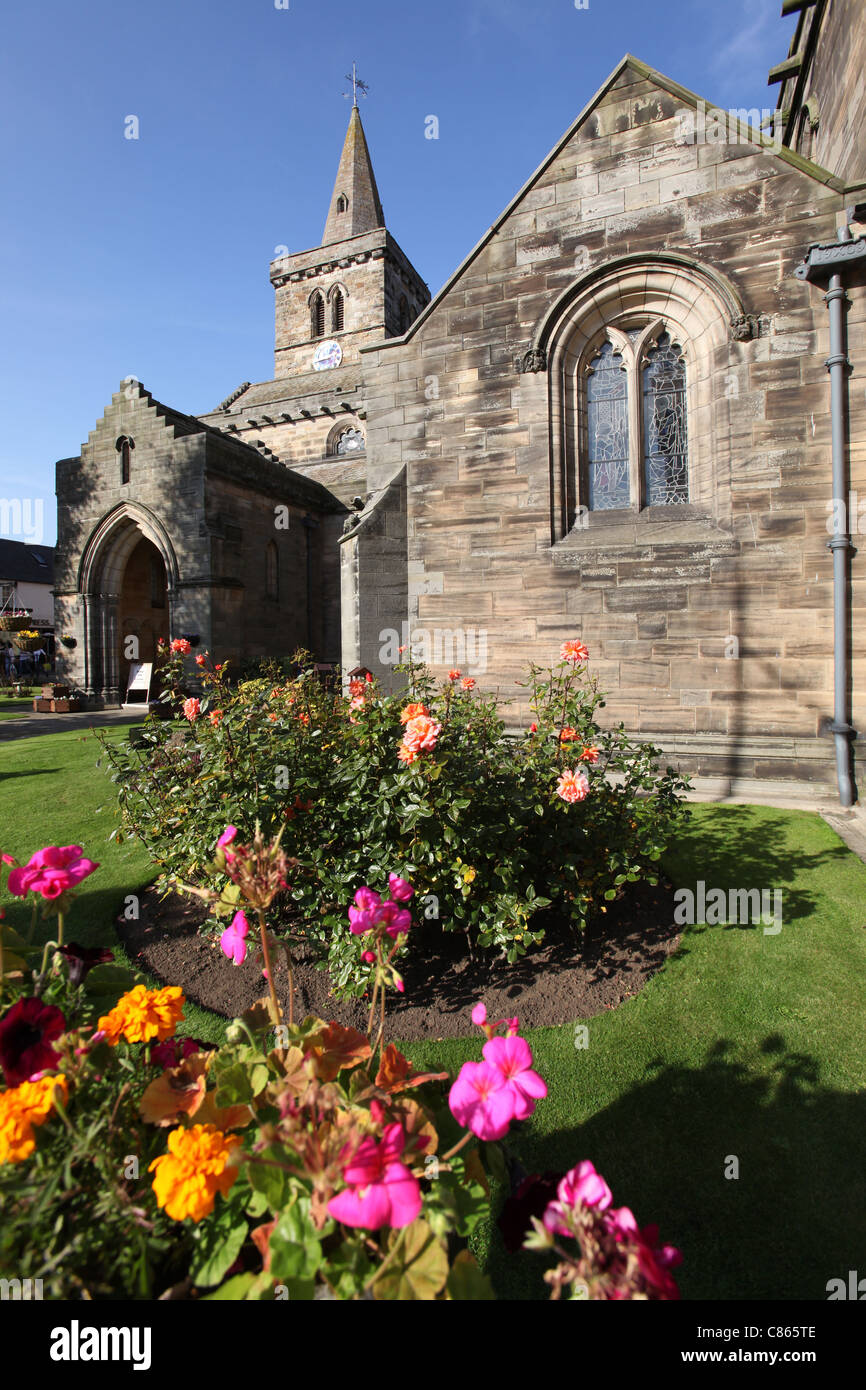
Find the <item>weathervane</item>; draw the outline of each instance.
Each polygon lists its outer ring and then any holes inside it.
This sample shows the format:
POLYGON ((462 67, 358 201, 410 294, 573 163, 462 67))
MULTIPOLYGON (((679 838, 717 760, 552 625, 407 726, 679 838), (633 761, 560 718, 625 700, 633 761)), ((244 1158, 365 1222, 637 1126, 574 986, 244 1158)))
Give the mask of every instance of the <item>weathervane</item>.
MULTIPOLYGON (((362 95, 366 96, 369 90, 369 85, 357 77, 356 65, 353 61, 353 68, 351 74, 346 74, 346 80, 352 83, 352 90, 353 106, 357 108, 358 104, 357 98, 359 90, 362 95)), ((349 98, 350 92, 343 93, 345 98, 349 98)))

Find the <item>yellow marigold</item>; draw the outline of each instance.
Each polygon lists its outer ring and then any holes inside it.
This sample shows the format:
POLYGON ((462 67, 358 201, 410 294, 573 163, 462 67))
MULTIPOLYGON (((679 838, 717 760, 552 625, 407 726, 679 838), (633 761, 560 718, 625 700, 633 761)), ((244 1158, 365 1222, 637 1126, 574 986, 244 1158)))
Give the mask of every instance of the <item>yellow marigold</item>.
POLYGON ((55 1087, 60 1089, 65 1103, 68 1093, 66 1078, 61 1075, 50 1075, 35 1082, 29 1081, 15 1088, 0 1092, 0 1164, 19 1162, 29 1157, 35 1147, 34 1127, 42 1124, 53 1111, 55 1087))
POLYGON ((180 987, 173 986, 151 991, 141 984, 121 997, 109 1014, 99 1019, 97 1027, 105 1032, 107 1041, 112 1045, 116 1045, 122 1037, 131 1042, 162 1041, 174 1035, 178 1024, 183 1018, 184 995, 180 987))
POLYGON ((228 1135, 210 1124, 174 1129, 168 1137, 168 1153, 158 1157, 151 1163, 149 1171, 156 1171, 152 1186, 159 1204, 172 1219, 180 1221, 188 1217, 197 1222, 212 1212, 217 1191, 225 1196, 237 1177, 237 1149, 241 1141, 237 1136, 228 1135))
POLYGON ((401 723, 405 725, 411 720, 423 716, 429 716, 429 710, 423 703, 410 703, 402 710, 400 715, 401 723))

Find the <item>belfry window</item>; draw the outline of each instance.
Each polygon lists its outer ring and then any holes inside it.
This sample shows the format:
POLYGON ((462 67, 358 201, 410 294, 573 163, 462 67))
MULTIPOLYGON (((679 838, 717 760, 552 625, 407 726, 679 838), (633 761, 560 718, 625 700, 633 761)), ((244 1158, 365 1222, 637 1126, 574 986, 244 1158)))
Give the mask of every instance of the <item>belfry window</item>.
POLYGON ((333 292, 331 308, 331 332, 342 332, 344 325, 344 298, 341 290, 338 289, 333 292))
POLYGON ((348 209, 348 199, 345 194, 341 194, 337 197, 336 210, 339 213, 345 213, 348 209))
POLYGON ((325 333, 325 301, 321 293, 317 291, 311 301, 311 338, 323 337, 325 333))
POLYGON ((116 449, 120 456, 121 485, 129 484, 130 479, 131 450, 135 447, 133 440, 126 436, 121 436, 116 443, 116 449))

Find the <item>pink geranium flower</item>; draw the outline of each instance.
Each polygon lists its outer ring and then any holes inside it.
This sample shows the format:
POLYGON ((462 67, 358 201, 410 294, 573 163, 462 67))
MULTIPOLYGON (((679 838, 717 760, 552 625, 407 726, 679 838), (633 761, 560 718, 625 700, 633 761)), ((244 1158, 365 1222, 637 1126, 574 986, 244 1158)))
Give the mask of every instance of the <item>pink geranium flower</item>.
POLYGON ((531 1068, 533 1054, 525 1040, 517 1036, 490 1038, 481 1050, 485 1061, 500 1073, 511 1097, 514 1117, 519 1120, 527 1119, 534 1111, 536 1099, 547 1097, 547 1087, 542 1077, 531 1068))
POLYGON ((486 1061, 464 1063, 449 1093, 449 1107, 457 1122, 483 1140, 496 1140, 502 1138, 507 1131, 514 1116, 513 1094, 501 1070, 486 1061))
POLYGON ((400 1228, 411 1224, 421 1212, 422 1200, 418 1181, 400 1160, 405 1146, 405 1137, 400 1123, 394 1123, 385 1127, 381 1142, 367 1135, 344 1167, 343 1176, 348 1185, 347 1189, 331 1199, 328 1205, 329 1214, 346 1225, 375 1231, 384 1226, 400 1228))
POLYGON ((474 1006, 471 1014, 472 1022, 478 1026, 483 1026, 487 1019, 487 1013, 486 1006, 483 1002, 479 1002, 474 1006))
POLYGON ((35 853, 26 865, 12 869, 8 877, 8 889, 12 894, 23 898, 31 891, 38 893, 46 900, 56 899, 80 882, 99 867, 98 863, 85 858, 81 846, 54 847, 50 846, 35 853))
POLYGON ((237 965, 242 964, 246 957, 249 926, 245 913, 240 909, 234 916, 230 925, 221 933, 220 944, 223 953, 237 965))

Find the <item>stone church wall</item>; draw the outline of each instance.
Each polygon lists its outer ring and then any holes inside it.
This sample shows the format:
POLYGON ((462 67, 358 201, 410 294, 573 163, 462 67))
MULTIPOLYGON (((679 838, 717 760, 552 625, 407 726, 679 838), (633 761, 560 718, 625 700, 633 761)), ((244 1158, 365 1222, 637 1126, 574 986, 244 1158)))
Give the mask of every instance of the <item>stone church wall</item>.
MULTIPOLYGON (((832 715, 832 564, 826 545, 831 482, 827 312, 820 291, 792 275, 811 242, 835 239, 841 186, 752 143, 682 143, 682 115, 688 96, 659 86, 640 64, 629 65, 501 219, 484 245, 457 273, 401 345, 364 353, 368 395, 368 476, 373 489, 406 468, 410 620, 424 629, 486 628, 488 658, 483 684, 513 695, 526 660, 548 663, 566 637, 581 637, 591 649, 591 671, 610 694, 606 717, 676 749, 681 765, 708 773, 831 779, 832 739, 817 736, 832 715), (697 287, 719 271, 748 321, 734 331, 707 316, 703 343, 688 344, 690 449, 700 484, 700 508, 685 508, 684 520, 593 514, 585 531, 557 532, 559 468, 550 443, 563 403, 551 372, 515 369, 538 340, 557 300, 571 285, 587 284, 587 317, 592 318, 592 276, 625 257, 646 258, 643 287, 653 304, 653 258, 670 251, 683 260, 697 287)), ((862 286, 850 289, 851 487, 866 497, 866 417, 864 401, 866 295, 862 286)), ((862 558, 854 558, 855 724, 864 718, 862 558)), ((623 268, 621 309, 641 310, 640 269, 623 268)), ((547 345, 549 358, 562 348, 554 336, 547 345)))

